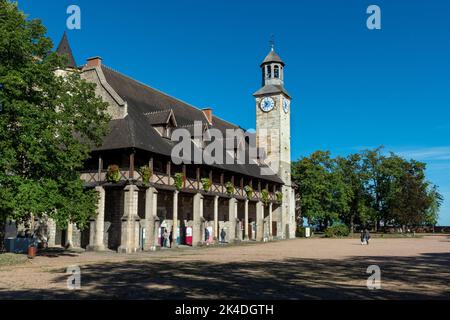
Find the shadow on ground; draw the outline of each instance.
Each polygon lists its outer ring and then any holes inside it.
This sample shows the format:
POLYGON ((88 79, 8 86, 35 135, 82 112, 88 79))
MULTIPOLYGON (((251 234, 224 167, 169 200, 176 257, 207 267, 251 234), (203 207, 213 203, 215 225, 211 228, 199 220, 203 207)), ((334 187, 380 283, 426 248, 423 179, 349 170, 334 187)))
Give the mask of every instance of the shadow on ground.
MULTIPOLYGON (((450 253, 433 253, 414 257, 361 257, 342 260, 292 259, 282 261, 229 263, 221 264, 212 262, 135 261, 94 264, 82 267, 82 291, 54 290, 0 291, 0 299, 171 299, 212 299, 216 298, 231 299, 450 299, 450 253), (374 264, 380 266, 382 273, 382 290, 368 290, 366 286, 367 277, 366 270, 368 266, 374 264)), ((66 283, 67 277, 65 270, 61 270, 54 282, 66 283)))
POLYGON ((77 256, 83 251, 79 250, 74 250, 62 248, 45 248, 47 249, 42 249, 38 250, 37 255, 39 256, 43 256, 51 258, 57 258, 62 256, 66 256, 73 257, 77 256))

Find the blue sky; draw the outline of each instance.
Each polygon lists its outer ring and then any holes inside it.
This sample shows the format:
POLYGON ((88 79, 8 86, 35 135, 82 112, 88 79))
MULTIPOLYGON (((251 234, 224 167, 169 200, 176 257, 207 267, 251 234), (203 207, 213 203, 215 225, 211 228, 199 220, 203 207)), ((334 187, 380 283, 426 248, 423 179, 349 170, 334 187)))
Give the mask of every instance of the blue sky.
POLYGON ((66 29, 67 7, 73 3, 81 7, 81 30, 68 30, 68 36, 78 64, 83 64, 88 57, 100 55, 109 66, 201 108, 212 107, 216 115, 247 128, 255 127, 255 108, 252 93, 260 87, 259 64, 267 53, 271 34, 275 34, 276 50, 286 63, 285 84, 292 97, 292 158, 296 159, 319 149, 329 149, 335 155, 342 155, 381 145, 408 158, 414 158, 428 163, 428 178, 439 186, 447 201, 442 208, 440 224, 450 225, 450 21, 450 2, 438 0, 397 0, 383 1, 345 0, 285 1, 281 0, 227 1, 198 0, 146 1, 25 0, 19 2, 20 7, 33 18, 38 17, 42 19, 56 45, 66 29), (380 6, 382 14, 382 30, 366 29, 366 8, 373 3, 380 6))

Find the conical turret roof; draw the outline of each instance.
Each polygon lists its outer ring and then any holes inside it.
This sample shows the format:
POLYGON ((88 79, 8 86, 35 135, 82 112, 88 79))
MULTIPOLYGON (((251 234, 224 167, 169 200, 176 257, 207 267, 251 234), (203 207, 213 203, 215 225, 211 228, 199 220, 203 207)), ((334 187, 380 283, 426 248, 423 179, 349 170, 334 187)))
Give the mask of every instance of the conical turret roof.
POLYGON ((66 32, 64 32, 64 34, 60 42, 56 51, 57 54, 61 56, 65 56, 67 58, 66 67, 75 69, 77 66, 70 47, 66 32))
POLYGON ((284 63, 279 56, 274 50, 273 47, 271 50, 265 58, 261 64, 261 66, 270 63, 279 63, 283 65, 284 67, 284 63))

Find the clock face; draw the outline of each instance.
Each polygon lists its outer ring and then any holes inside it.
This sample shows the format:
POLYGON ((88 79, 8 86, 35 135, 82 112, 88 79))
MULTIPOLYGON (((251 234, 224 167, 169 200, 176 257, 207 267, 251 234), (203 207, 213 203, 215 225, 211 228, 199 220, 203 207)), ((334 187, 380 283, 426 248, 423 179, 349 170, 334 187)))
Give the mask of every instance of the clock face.
POLYGON ((289 108, 290 104, 289 100, 285 99, 283 101, 283 109, 285 113, 288 113, 289 112, 289 108))
POLYGON ((269 97, 266 97, 261 101, 260 106, 261 110, 265 112, 268 112, 274 109, 275 103, 273 99, 269 97))

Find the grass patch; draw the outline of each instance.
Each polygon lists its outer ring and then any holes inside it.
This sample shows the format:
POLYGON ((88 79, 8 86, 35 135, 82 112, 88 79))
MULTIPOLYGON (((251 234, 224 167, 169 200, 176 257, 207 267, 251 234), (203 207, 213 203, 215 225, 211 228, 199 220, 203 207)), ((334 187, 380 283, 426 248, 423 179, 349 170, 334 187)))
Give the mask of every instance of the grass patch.
POLYGON ((21 264, 28 260, 27 255, 22 254, 6 253, 2 253, 4 254, 0 254, 0 266, 8 266, 12 265, 21 264))

